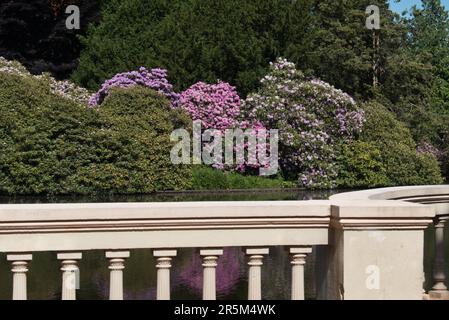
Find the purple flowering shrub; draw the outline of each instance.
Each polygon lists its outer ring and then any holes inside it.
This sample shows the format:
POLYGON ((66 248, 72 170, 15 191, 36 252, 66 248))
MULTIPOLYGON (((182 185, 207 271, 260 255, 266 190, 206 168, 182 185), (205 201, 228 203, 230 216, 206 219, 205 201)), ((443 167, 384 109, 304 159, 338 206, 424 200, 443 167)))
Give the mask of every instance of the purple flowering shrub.
POLYGON ((167 78, 167 70, 157 68, 148 70, 144 67, 140 67, 138 71, 132 71, 118 74, 103 83, 99 91, 94 94, 89 100, 89 105, 93 107, 101 104, 109 93, 111 89, 115 87, 126 88, 132 87, 138 85, 150 88, 159 92, 166 96, 171 102, 173 106, 177 106, 179 98, 179 95, 173 91, 173 87, 169 82, 167 78))
POLYGON ((216 84, 207 84, 203 82, 198 82, 185 91, 181 93, 179 104, 182 109, 186 110, 193 120, 200 120, 203 129, 211 129, 224 130, 235 127, 238 122, 238 118, 240 114, 241 101, 236 89, 229 84, 224 82, 219 82, 216 84))
POLYGON ((297 69, 294 64, 280 57, 276 62, 270 64, 270 71, 261 81, 261 87, 258 92, 249 95, 242 105, 243 115, 249 120, 260 121, 267 129, 279 129, 279 144, 280 164, 286 177, 297 177, 300 186, 311 188, 325 188, 334 187, 337 175, 335 161, 337 149, 335 146, 337 142, 350 141, 360 132, 364 122, 364 112, 358 108, 353 98, 345 93, 322 81, 314 79, 309 80, 297 69))
POLYGON ((430 143, 426 141, 422 140, 418 145, 416 149, 417 153, 420 154, 429 154, 436 158, 437 160, 442 161, 447 157, 447 153, 441 150, 430 143))
MULTIPOLYGON (((215 84, 209 84, 202 82, 196 83, 180 94, 179 107, 185 110, 191 117, 193 121, 199 120, 203 130, 210 129, 220 130, 224 137, 226 129, 234 129, 251 130, 252 135, 257 136, 263 133, 264 127, 260 122, 241 121, 241 100, 235 88, 228 83, 220 81, 215 84)), ((250 168, 255 169, 268 165, 259 163, 258 159, 251 158, 251 154, 247 153, 248 143, 246 142, 244 146, 245 151, 245 163, 229 166, 219 163, 212 165, 218 169, 234 170, 244 172, 250 168)), ((258 148, 257 152, 263 152, 266 147, 262 144, 257 146, 258 148)), ((212 145, 206 144, 202 146, 207 150, 212 145)), ((234 148, 235 152, 239 151, 238 146, 234 148)))

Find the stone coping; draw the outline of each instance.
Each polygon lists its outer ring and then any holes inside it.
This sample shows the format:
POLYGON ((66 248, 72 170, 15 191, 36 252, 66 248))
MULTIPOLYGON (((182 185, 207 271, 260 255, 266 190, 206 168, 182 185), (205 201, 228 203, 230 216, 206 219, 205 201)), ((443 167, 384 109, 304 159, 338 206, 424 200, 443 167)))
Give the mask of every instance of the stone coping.
POLYGON ((404 198, 423 197, 431 197, 443 195, 449 195, 449 185, 436 185, 434 186, 417 186, 395 187, 372 189, 360 191, 349 192, 337 194, 330 197, 330 201, 341 200, 400 200, 404 198))

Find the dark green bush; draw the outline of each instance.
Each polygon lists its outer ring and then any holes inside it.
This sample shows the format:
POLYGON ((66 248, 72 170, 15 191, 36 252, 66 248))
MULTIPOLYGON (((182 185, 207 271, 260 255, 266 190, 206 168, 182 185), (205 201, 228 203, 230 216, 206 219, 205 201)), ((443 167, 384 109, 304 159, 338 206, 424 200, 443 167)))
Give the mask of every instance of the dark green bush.
POLYGON ((352 141, 351 143, 340 145, 340 151, 337 157, 338 174, 337 183, 338 187, 348 188, 375 187, 386 186, 389 182, 385 166, 382 162, 382 154, 378 147, 373 143, 358 141, 352 141))
POLYGON ((114 88, 96 112, 98 117, 93 134, 95 141, 95 152, 97 156, 91 165, 81 169, 73 180, 73 184, 88 190, 108 190, 116 192, 137 193, 145 193, 164 190, 181 190, 189 187, 191 176, 190 167, 183 165, 172 165, 170 159, 170 152, 173 144, 170 140, 170 133, 177 128, 191 128, 189 117, 181 111, 172 109, 169 102, 163 95, 144 87, 137 86, 129 89, 114 88))
POLYGON ((393 186, 402 185, 439 184, 443 182, 440 169, 439 164, 436 158, 430 155, 426 154, 419 155, 416 151, 416 144, 413 139, 409 129, 402 123, 395 118, 394 114, 383 106, 377 103, 369 103, 364 106, 367 120, 360 138, 364 141, 370 143, 377 147, 381 152, 382 163, 385 168, 388 179, 388 184, 393 186))
POLYGON ((30 193, 61 193, 71 191, 67 185, 67 179, 76 172, 76 168, 88 162, 88 150, 82 146, 91 144, 91 138, 88 134, 88 126, 91 116, 91 112, 85 110, 85 107, 50 93, 48 84, 31 78, 0 73, 0 144, 1 148, 0 157, 0 192, 23 194, 30 193))
POLYGON ((181 189, 188 188, 191 180, 190 168, 183 166, 175 166, 170 163, 170 150, 172 144, 169 139, 170 132, 177 126, 188 127, 189 123, 185 115, 171 109, 167 100, 157 93, 145 88, 119 89, 115 90, 99 109, 90 109, 49 92, 48 84, 30 78, 0 73, 0 193, 21 194, 53 194, 110 192, 121 193, 142 193, 168 189, 181 189))

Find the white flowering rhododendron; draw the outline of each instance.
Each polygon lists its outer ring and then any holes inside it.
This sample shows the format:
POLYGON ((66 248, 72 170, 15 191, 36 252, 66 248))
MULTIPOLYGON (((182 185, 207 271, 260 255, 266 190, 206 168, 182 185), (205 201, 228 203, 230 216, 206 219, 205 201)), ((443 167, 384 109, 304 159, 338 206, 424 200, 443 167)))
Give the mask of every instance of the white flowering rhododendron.
POLYGON ((279 129, 279 141, 280 163, 285 174, 298 178, 300 186, 311 188, 334 187, 337 174, 335 166, 336 146, 339 142, 352 140, 361 131, 364 121, 364 112, 358 108, 353 98, 347 94, 322 81, 315 79, 308 79, 296 68, 294 64, 280 57, 276 62, 271 63, 269 73, 261 81, 261 87, 256 93, 249 95, 242 105, 243 114, 247 120, 259 121, 263 126, 269 129, 279 129))
POLYGON ((67 80, 60 81, 55 79, 46 73, 39 75, 33 75, 22 65, 18 62, 14 61, 10 61, 0 56, 0 72, 12 74, 24 77, 31 77, 37 80, 40 80, 48 83, 50 91, 54 94, 56 94, 74 101, 83 104, 87 104, 90 96, 91 95, 87 89, 78 86, 71 82, 67 80))

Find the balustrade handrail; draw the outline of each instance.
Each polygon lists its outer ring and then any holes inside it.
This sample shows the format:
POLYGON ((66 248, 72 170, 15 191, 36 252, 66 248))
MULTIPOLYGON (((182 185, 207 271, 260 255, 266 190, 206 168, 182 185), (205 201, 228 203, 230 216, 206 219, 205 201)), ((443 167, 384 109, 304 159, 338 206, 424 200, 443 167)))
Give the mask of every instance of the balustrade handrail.
POLYGON ((342 193, 337 194, 330 197, 330 200, 339 200, 337 201, 346 200, 399 200, 406 201, 416 198, 424 200, 439 197, 445 197, 449 203, 449 185, 433 185, 431 186, 416 186, 394 187, 372 189, 342 193))
POLYGON ((172 248, 195 247, 256 246, 295 245, 302 244, 306 245, 327 244, 327 236, 330 220, 330 208, 329 201, 311 201, 211 202, 159 203, 113 203, 71 204, 12 204, 0 205, 0 252, 19 252, 104 249, 172 248))
POLYGON ((377 200, 402 201, 427 205, 431 205, 435 210, 436 216, 442 216, 449 215, 449 185, 435 185, 431 186, 416 186, 396 187, 382 188, 358 191, 337 194, 330 197, 330 201, 356 201, 377 200))

